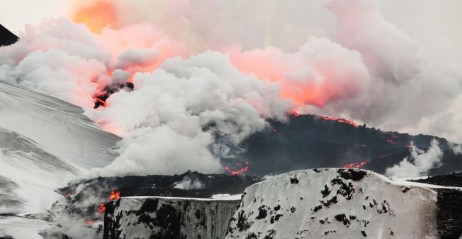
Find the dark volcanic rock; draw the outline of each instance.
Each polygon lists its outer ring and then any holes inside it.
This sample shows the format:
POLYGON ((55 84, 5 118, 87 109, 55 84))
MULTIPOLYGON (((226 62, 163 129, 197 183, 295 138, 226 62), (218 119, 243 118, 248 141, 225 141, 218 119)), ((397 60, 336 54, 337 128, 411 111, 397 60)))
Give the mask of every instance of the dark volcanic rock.
MULTIPOLYGON (((443 239, 459 239, 462 235, 462 191, 440 188, 435 189, 438 193, 438 199, 437 203, 438 207, 437 223, 439 235, 443 239)), ((462 173, 458 172, 453 174, 435 176, 424 179, 415 180, 413 181, 443 186, 462 187, 462 173)))
POLYGON ((462 187, 462 172, 454 172, 454 173, 429 177, 425 179, 413 180, 412 181, 416 182, 432 184, 436 185, 445 186, 462 187))
MULTIPOLYGON (((242 201, 199 200, 184 198, 160 198, 156 197, 138 198, 125 198, 106 204, 104 239, 125 238, 298 238, 316 238, 323 236, 358 238, 367 237, 423 238, 427 236, 446 239, 459 238, 462 234, 462 192, 456 188, 434 188, 423 185, 412 185, 402 184, 368 171, 355 169, 318 169, 314 170, 298 171, 272 177, 266 181, 247 187, 242 201)), ((453 180, 454 175, 448 175, 449 181, 453 180)))
MULTIPOLYGON (((15 239, 13 237, 6 235, 4 236, 0 236, 0 239, 15 239)), ((0 24, 0 26, 1 26, 1 25, 0 24)))
POLYGON ((438 232, 441 239, 459 239, 462 235, 462 191, 449 190, 443 189, 438 189, 438 203, 437 201, 438 209, 437 220, 438 232))
MULTIPOLYGON (((240 145, 243 151, 234 158, 240 161, 248 162, 249 174, 260 176, 283 173, 295 170, 311 168, 324 168, 333 167, 338 168, 348 164, 356 165, 361 162, 366 163, 361 168, 375 171, 383 174, 387 168, 394 166, 410 155, 409 145, 412 141, 419 149, 428 150, 433 139, 437 140, 443 152, 442 165, 441 167, 430 170, 429 175, 447 174, 457 170, 462 170, 462 155, 454 154, 451 144, 445 139, 427 135, 412 135, 395 132, 387 132, 364 126, 358 126, 331 120, 326 120, 321 117, 313 115, 302 115, 298 116, 289 116, 289 120, 285 123, 270 120, 267 128, 250 136, 240 145)), ((231 159, 226 161, 233 162, 231 159)))
POLYGON ((238 175, 234 176, 221 174, 203 174, 195 172, 188 172, 180 175, 162 175, 140 176, 113 177, 92 179, 73 184, 59 190, 60 193, 67 196, 67 198, 65 210, 72 214, 77 214, 83 217, 90 218, 97 214, 99 204, 107 201, 112 189, 117 189, 123 197, 136 196, 155 196, 176 197, 209 198, 216 194, 241 194, 247 186, 260 181, 258 178, 238 175))
POLYGON ((0 23, 0 46, 5 46, 13 44, 18 41, 19 38, 3 26, 0 23))
POLYGON ((228 225, 234 213, 239 206, 240 200, 202 200, 183 198, 141 197, 136 198, 123 198, 106 204, 107 209, 105 214, 104 223, 104 239, 134 238, 159 239, 171 239, 224 238, 226 234, 228 225))

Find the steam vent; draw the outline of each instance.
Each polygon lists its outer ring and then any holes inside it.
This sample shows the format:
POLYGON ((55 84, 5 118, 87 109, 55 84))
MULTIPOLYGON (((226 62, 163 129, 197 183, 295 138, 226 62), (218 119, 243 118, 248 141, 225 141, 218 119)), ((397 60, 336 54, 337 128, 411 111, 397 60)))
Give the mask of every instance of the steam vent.
MULTIPOLYGON (((104 239, 127 238, 251 238, 419 238, 460 238, 462 231, 462 209, 458 205, 462 198, 461 188, 440 186, 403 181, 395 181, 381 175, 369 171, 356 169, 312 169, 292 172, 276 176, 246 188, 241 200, 205 200, 186 198, 150 197, 128 197, 107 203, 104 226, 104 239)), ((454 174, 445 177, 450 181, 454 174)))
POLYGON ((2 25, 0 23, 0 46, 5 46, 13 44, 18 41, 19 38, 7 29, 2 25))

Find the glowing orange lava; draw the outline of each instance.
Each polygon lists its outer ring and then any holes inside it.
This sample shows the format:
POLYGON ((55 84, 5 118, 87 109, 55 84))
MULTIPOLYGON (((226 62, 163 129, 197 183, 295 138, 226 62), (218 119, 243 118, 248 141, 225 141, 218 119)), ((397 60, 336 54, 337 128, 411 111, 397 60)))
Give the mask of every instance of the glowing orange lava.
MULTIPOLYGON (((120 197, 121 193, 118 191, 114 189, 111 192, 110 196, 109 197, 109 201, 111 201, 118 200, 120 197)), ((100 203, 98 207, 98 211, 100 214, 104 214, 106 210, 106 208, 105 203, 100 203)))
POLYGON ((87 25, 89 29, 93 32, 98 33, 104 28, 109 26, 112 27, 119 27, 119 21, 117 15, 117 11, 114 5, 110 1, 106 0, 96 0, 92 4, 79 6, 75 10, 72 15, 73 20, 78 23, 83 23, 87 25))
POLYGON ((99 205, 98 212, 102 214, 106 211, 106 207, 104 203, 102 203, 99 205))
POLYGON ((118 200, 120 197, 120 192, 116 191, 117 190, 112 190, 110 195, 109 198, 110 201, 118 200))
POLYGON ((292 116, 299 117, 300 116, 298 112, 294 110, 290 111, 292 112, 289 112, 289 114, 294 115, 292 116))
POLYGON ((347 164, 343 166, 343 168, 347 168, 349 169, 356 168, 360 168, 366 164, 367 164, 367 161, 362 161, 364 162, 358 162, 360 163, 356 162, 347 164))
POLYGON ((322 119, 330 121, 338 121, 336 122, 347 124, 352 126, 356 128, 360 127, 359 126, 359 125, 352 121, 340 118, 330 117, 319 116, 322 118, 322 119))
POLYGON ((97 97, 92 98, 95 100, 96 103, 96 101, 101 103, 104 107, 107 107, 108 106, 107 102, 97 97))
POLYGON ((228 172, 232 175, 238 175, 243 173, 247 171, 248 171, 249 167, 248 166, 248 162, 245 162, 245 166, 243 167, 242 166, 242 165, 238 163, 237 165, 242 167, 242 168, 241 168, 237 170, 231 170, 229 166, 227 166, 226 165, 225 170, 228 172))

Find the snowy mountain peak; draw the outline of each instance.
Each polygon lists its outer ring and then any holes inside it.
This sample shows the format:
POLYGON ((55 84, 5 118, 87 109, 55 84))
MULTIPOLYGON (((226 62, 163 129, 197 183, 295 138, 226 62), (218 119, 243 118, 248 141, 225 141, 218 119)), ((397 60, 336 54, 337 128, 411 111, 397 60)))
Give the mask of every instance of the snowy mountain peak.
POLYGON ((367 238, 434 238, 436 234, 437 192, 418 184, 409 184, 403 185, 381 175, 367 171, 355 169, 314 169, 294 172, 272 177, 265 181, 252 185, 246 189, 240 207, 234 215, 226 238, 367 238))

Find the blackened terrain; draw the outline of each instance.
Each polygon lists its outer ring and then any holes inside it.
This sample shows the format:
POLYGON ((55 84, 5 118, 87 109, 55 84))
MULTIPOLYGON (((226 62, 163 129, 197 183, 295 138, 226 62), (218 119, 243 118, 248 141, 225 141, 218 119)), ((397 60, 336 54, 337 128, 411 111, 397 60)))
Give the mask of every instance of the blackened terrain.
POLYGON ((410 156, 410 148, 411 142, 419 148, 426 151, 430 146, 432 140, 436 139, 444 153, 442 161, 443 165, 430 171, 429 175, 447 174, 462 169, 462 155, 455 155, 450 144, 446 139, 427 135, 412 135, 395 132, 386 132, 373 128, 369 128, 365 125, 355 127, 353 125, 332 120, 327 120, 315 115, 302 115, 298 116, 290 116, 289 121, 285 123, 271 121, 266 129, 252 135, 242 143, 243 152, 234 158, 241 162, 248 162, 249 169, 247 174, 260 176, 287 172, 300 169, 332 167, 343 167, 348 164, 355 166, 362 162, 366 163, 361 168, 375 171, 383 174, 387 168, 399 163, 406 157, 410 156))
MULTIPOLYGON (((462 234, 462 191, 447 189, 435 189, 438 193, 438 232, 442 239, 458 239, 462 234)), ((436 185, 445 186, 462 187, 462 172, 457 172, 459 173, 454 173, 445 175, 441 175, 430 177, 426 179, 414 180, 417 182, 432 184, 436 185)))
POLYGON ((171 198, 143 197, 141 198, 123 198, 106 204, 106 212, 104 216, 104 239, 133 238, 168 239, 191 239, 204 238, 217 239, 225 237, 229 223, 234 213, 239 206, 240 200, 199 200, 183 198, 171 198))
POLYGON ((97 178, 83 181, 68 186, 59 190, 61 194, 66 196, 66 205, 64 210, 72 214, 76 214, 86 218, 96 215, 99 209, 99 204, 107 202, 112 190, 115 189, 120 192, 122 197, 135 196, 154 196, 177 197, 208 198, 216 194, 239 194, 243 192, 246 187, 261 180, 254 177, 238 175, 234 176, 222 174, 203 174, 195 172, 188 172, 180 175, 158 175, 97 178))
POLYGON ((457 187, 462 187, 462 172, 455 172, 453 173, 444 175, 440 175, 429 177, 425 179, 422 179, 414 180, 412 181, 423 183, 438 185, 442 186, 457 187))
POLYGON ((13 44, 18 41, 19 38, 11 32, 6 28, 0 24, 0 46, 5 46, 13 44))

